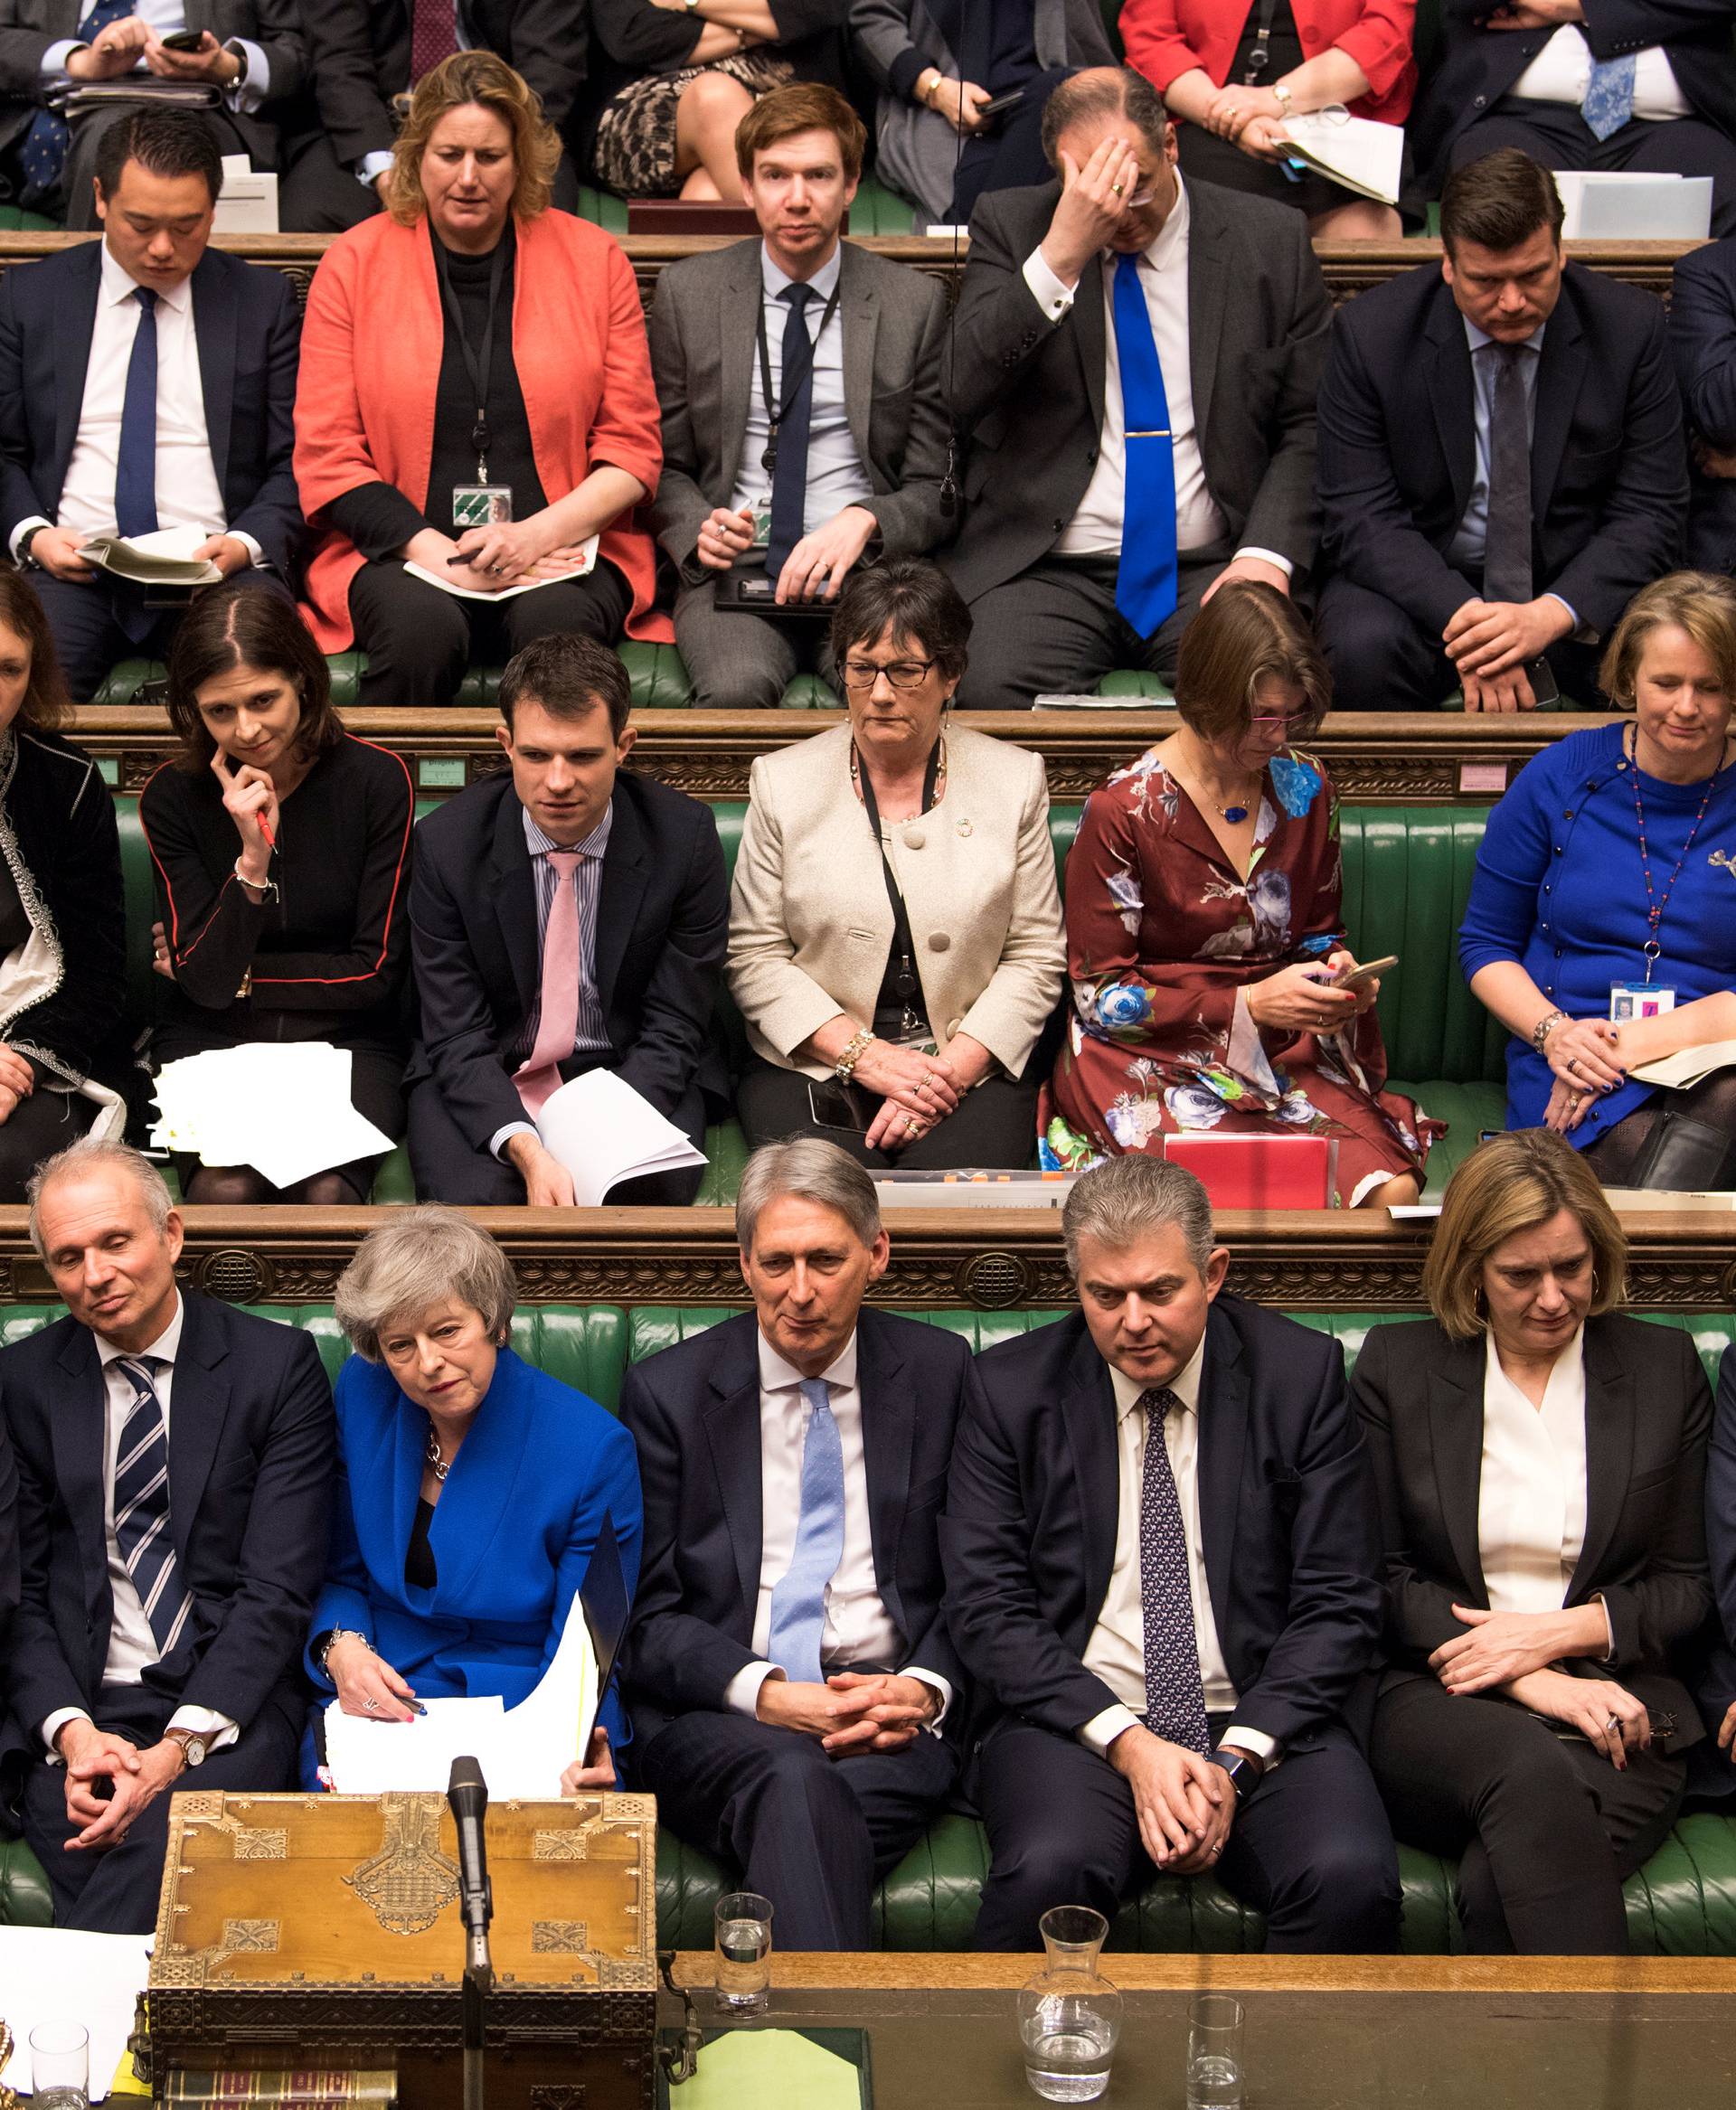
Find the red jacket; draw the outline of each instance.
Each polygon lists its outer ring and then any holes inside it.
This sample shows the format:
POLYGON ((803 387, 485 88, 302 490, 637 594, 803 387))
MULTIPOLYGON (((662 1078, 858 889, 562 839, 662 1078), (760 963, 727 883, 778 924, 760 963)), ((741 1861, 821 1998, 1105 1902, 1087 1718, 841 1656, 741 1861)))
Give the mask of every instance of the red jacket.
MULTIPOLYGON (((1409 113, 1418 78, 1412 42, 1417 0, 1291 0, 1305 61, 1311 60, 1335 45, 1354 60, 1368 78, 1371 92, 1350 107, 1355 116, 1401 125, 1409 113)), ((1180 74, 1201 68, 1222 87, 1256 0, 1126 0, 1118 21, 1127 61, 1164 92, 1180 74)))
MULTIPOLYGON (((378 480, 392 484, 420 507, 428 489, 445 324, 431 247, 422 223, 405 228, 382 214, 334 240, 314 276, 302 332, 294 463, 304 513, 317 530, 322 510, 346 491, 378 480)), ((606 463, 633 475, 655 496, 662 459, 660 419, 635 274, 618 244, 599 228, 552 209, 517 225, 512 348, 540 482, 551 503, 576 487, 594 466, 606 463)), ((346 537, 326 525, 307 574, 310 624, 323 652, 344 651, 353 640, 347 591, 363 559, 346 537)), ((603 532, 599 550, 627 577, 634 596, 627 630, 635 637, 670 637, 667 619, 649 613, 655 588, 655 545, 628 513, 603 532)))

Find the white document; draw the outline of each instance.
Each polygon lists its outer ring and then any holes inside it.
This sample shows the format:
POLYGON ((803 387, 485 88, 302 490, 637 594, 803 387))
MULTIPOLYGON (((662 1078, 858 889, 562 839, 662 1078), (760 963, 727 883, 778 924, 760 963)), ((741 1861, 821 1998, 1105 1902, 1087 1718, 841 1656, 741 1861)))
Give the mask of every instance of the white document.
POLYGON ((543 1145, 572 1174, 578 1206, 599 1206, 611 1188, 626 1180, 648 1173, 705 1164, 705 1157, 680 1130, 616 1072, 599 1068, 562 1084, 545 1103, 535 1123, 543 1145))
POLYGON ((526 580, 489 592, 456 583, 449 570, 434 570, 410 560, 405 562, 406 573, 456 598, 486 602, 500 602, 546 586, 586 576, 594 569, 599 538, 594 534, 580 546, 580 560, 559 577, 526 580))
POLYGON ((1561 171, 1552 173, 1564 207, 1563 238, 1587 240, 1704 240, 1710 231, 1712 179, 1663 172, 1612 171, 1561 171))
POLYGON ((69 2021, 83 2024, 90 2035, 90 2100, 94 2104, 107 2097, 133 2026, 137 1995, 146 1989, 152 1937, 114 1936, 30 1926, 0 1926, 0 2010, 15 2039, 13 2056, 0 2075, 0 2086, 28 2094, 31 2088, 30 2031, 44 2023, 69 2021))
POLYGON ((552 1799, 559 1796, 561 1776, 587 1749, 599 1707, 598 1667, 580 1596, 575 1594, 556 1653, 533 1693, 511 1710, 498 1697, 429 1700, 424 1714, 407 1723, 373 1720, 345 1714, 335 1700, 326 1710, 326 1767, 336 1793, 445 1792, 455 1757, 473 1756, 482 1769, 491 1798, 552 1799))
POLYGON ((1352 116, 1338 119, 1316 112, 1285 118, 1281 132, 1290 141, 1297 158, 1349 192, 1391 205, 1397 204, 1402 164, 1403 127, 1352 116))
POLYGON ((156 1080, 156 1099, 161 1116, 149 1133, 152 1144, 197 1156, 207 1165, 251 1165, 276 1187, 288 1186, 319 1172, 392 1150, 392 1139, 355 1110, 351 1099, 351 1051, 316 1041, 255 1043, 194 1055, 165 1065, 156 1080))
POLYGON ((224 576, 214 562, 193 554, 216 531, 195 526, 163 529, 127 539, 118 534, 93 536, 81 546, 80 555, 104 570, 137 584, 187 588, 220 583, 224 576))
POLYGON ((1630 1074, 1641 1081, 1679 1089, 1690 1087, 1720 1069, 1736 1065, 1736 1041, 1722 1041, 1685 1048, 1672 1055, 1636 1067, 1630 1074))

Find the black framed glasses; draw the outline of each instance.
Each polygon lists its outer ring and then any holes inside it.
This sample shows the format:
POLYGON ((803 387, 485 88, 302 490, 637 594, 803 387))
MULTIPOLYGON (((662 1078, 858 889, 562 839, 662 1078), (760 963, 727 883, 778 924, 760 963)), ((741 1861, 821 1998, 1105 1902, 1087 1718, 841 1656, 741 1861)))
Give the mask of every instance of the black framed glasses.
POLYGON ((857 661, 846 661, 841 670, 843 683, 846 690, 856 692, 872 692, 879 677, 884 674, 894 692, 911 692, 920 687, 937 662, 930 660, 901 660, 881 665, 857 661))

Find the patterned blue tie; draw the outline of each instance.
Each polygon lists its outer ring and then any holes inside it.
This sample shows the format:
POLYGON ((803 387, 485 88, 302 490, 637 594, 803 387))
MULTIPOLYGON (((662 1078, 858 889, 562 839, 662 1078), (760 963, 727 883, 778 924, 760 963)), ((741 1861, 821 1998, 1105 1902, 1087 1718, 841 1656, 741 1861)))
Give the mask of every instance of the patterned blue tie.
POLYGON ((1153 1388, 1142 1393, 1137 1406, 1145 1415, 1146 1434, 1140 1524, 1140 1568, 1147 1726, 1154 1734, 1202 1755, 1209 1748, 1208 1729, 1195 1634, 1187 1544, 1165 1435, 1165 1420, 1170 1410, 1184 1411, 1175 1394, 1166 1388, 1153 1388))
POLYGON ((1622 58, 1592 63, 1580 110, 1584 121, 1598 141, 1606 141, 1632 118, 1637 54, 1630 53, 1622 58))
POLYGON ((153 1367, 162 1367, 158 1357, 117 1358, 117 1366, 133 1386, 134 1399, 122 1427, 114 1491, 115 1531, 124 1563, 137 1590, 162 1657, 172 1654, 192 1606, 192 1598, 182 1585, 170 1531, 167 1437, 161 1406, 153 1380, 153 1367))
POLYGON ((769 1655, 793 1681, 822 1681, 821 1653, 826 1591, 843 1558, 844 1529, 844 1483, 841 1436, 831 1410, 827 1383, 824 1379, 803 1379, 800 1389, 812 1408, 803 1446, 798 1531, 789 1568, 772 1593, 769 1655))
MULTIPOLYGON (((69 125, 58 110, 41 108, 34 113, 20 150, 20 165, 26 180, 22 204, 34 210, 57 193, 64 173, 70 140, 69 125)), ((108 25, 135 13, 137 0, 99 0, 79 24, 76 42, 90 44, 108 25)))
POLYGON ((791 310, 784 328, 779 381, 780 397, 784 387, 783 376, 796 361, 802 362, 802 378, 785 418, 780 421, 772 492, 765 576, 776 582, 787 560, 805 531, 814 363, 811 354, 804 359, 799 340, 807 336, 806 310, 814 290, 805 284, 791 284, 778 296, 791 310))
POLYGON ((1177 606, 1176 505, 1173 444, 1166 392, 1136 255, 1118 258, 1113 289, 1113 307, 1126 432, 1126 457, 1122 546, 1115 595, 1117 609, 1141 638, 1151 638, 1177 606))

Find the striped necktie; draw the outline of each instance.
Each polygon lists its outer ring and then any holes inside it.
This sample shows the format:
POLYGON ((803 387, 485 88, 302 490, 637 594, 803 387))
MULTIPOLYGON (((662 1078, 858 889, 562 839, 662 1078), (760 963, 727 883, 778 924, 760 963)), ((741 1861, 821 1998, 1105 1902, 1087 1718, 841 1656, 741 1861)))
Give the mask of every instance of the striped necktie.
POLYGON ((133 1387, 134 1398, 122 1427, 114 1491, 115 1531, 121 1553, 163 1658, 171 1654, 181 1637, 193 1601, 181 1581, 170 1529, 167 1436, 161 1404, 154 1382, 154 1371, 165 1367, 163 1359, 148 1356, 116 1359, 116 1366, 133 1387))
POLYGON ((1195 1633, 1187 1544, 1164 1427, 1168 1412, 1182 1403, 1169 1388, 1152 1388, 1142 1393, 1137 1404, 1146 1418, 1140 1521, 1140 1569, 1147 1727, 1157 1736, 1203 1756, 1208 1747, 1208 1729, 1195 1633))
POLYGON ((796 1543, 789 1568, 773 1589, 768 1655, 794 1681, 823 1682, 821 1654, 826 1589, 843 1558, 844 1532, 844 1482, 841 1436, 831 1409, 828 1387, 825 1379, 806 1379, 800 1388, 811 1408, 803 1446, 799 1515, 796 1543))
MULTIPOLYGON (((25 181, 22 203, 33 211, 57 199, 71 145, 68 120, 58 109, 41 108, 33 113, 17 156, 25 181)), ((105 28, 136 12, 135 0, 99 0, 78 24, 76 42, 91 44, 105 28)))

